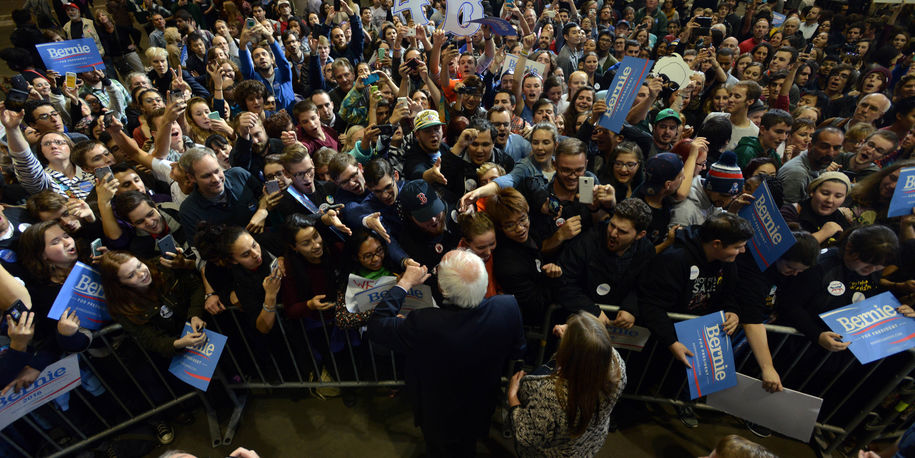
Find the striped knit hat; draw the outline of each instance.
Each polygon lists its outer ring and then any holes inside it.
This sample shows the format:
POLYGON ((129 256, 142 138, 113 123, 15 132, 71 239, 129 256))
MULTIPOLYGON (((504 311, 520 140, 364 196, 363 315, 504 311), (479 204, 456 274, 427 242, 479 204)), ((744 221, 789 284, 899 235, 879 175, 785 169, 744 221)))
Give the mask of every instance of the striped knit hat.
POLYGON ((710 191, 726 194, 735 195, 741 192, 744 183, 744 179, 741 170, 737 164, 737 158, 735 153, 731 151, 725 151, 720 157, 718 161, 713 164, 708 172, 706 180, 706 189, 710 191))

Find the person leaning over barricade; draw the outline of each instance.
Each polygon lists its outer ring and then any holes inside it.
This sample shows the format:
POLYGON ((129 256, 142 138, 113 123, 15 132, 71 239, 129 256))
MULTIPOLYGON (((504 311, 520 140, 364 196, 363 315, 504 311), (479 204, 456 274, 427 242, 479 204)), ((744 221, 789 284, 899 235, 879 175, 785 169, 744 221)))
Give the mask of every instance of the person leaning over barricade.
POLYGON ((765 271, 761 273, 752 254, 748 250, 738 256, 736 261, 739 277, 737 289, 740 293, 736 296, 741 312, 741 323, 756 360, 762 372, 763 387, 769 392, 781 391, 783 387, 780 377, 773 364, 772 357, 768 344, 767 333, 763 324, 769 322, 774 311, 773 302, 781 287, 797 275, 816 265, 819 248, 816 238, 808 232, 800 231, 791 233, 797 242, 765 271))
POLYGON ((611 218, 600 223, 572 241, 562 252, 558 261, 563 273, 556 298, 569 312, 586 311, 599 318, 602 323, 627 328, 633 325, 639 315, 636 291, 637 280, 654 255, 655 248, 645 236, 651 220, 651 210, 643 200, 629 198, 617 205, 611 218), (600 304, 619 305, 620 309, 612 322, 599 307, 600 304))
MULTIPOLYGON (((203 319, 203 287, 195 270, 175 269, 140 260, 126 251, 108 251, 101 256, 98 264, 109 313, 135 341, 139 348, 149 356, 151 362, 159 372, 166 372, 173 357, 179 354, 186 348, 203 344, 207 339, 203 330, 207 323, 203 319), (193 333, 183 334, 186 320, 190 323, 193 333)), ((169 397, 169 388, 161 385, 154 370, 140 352, 127 347, 121 351, 134 377, 157 406, 165 403, 169 397)), ((164 445, 174 440, 174 430, 161 415, 151 420, 158 439, 164 445)), ((175 382, 174 378, 169 378, 169 382, 175 382)))
MULTIPOLYGON (((715 311, 724 310, 726 320, 722 328, 729 336, 738 328, 740 308, 736 301, 737 268, 734 262, 738 255, 745 250, 746 242, 752 237, 753 232, 748 222, 742 218, 730 213, 721 213, 710 217, 701 226, 691 226, 677 231, 674 245, 657 255, 643 272, 639 280, 638 295, 640 322, 649 328, 662 347, 668 348, 677 360, 691 368, 688 357, 694 356, 685 345, 678 341, 672 321, 667 314, 671 312, 704 315, 715 311)), ((691 407, 678 407, 678 412, 684 424, 690 427, 698 427, 698 421, 691 407)))

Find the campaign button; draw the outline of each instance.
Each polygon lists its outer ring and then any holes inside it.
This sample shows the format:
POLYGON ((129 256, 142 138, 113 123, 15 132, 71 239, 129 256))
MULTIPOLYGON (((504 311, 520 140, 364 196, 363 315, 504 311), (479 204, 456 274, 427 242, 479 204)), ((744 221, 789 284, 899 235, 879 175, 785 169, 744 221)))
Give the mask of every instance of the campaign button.
POLYGON ((866 300, 865 296, 862 292, 858 291, 857 291, 853 294, 852 299, 852 303, 856 303, 866 300))
POLYGON ((845 284, 837 280, 829 283, 827 290, 831 295, 836 296, 840 296, 844 294, 846 290, 845 284))
POLYGON ((597 294, 601 296, 607 295, 610 291, 611 288, 610 285, 606 283, 601 283, 603 284, 598 285, 596 289, 597 294))
POLYGON ((690 280, 694 280, 698 278, 700 271, 698 267, 699 266, 694 265, 690 267, 690 271, 689 278, 690 280))

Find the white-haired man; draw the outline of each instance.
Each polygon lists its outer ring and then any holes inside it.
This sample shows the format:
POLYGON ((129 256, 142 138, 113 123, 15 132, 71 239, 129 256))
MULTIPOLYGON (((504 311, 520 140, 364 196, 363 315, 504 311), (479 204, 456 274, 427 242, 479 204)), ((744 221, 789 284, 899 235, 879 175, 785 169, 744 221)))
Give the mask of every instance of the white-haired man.
POLYGON ((488 277, 483 261, 470 250, 453 250, 444 256, 437 268, 438 284, 444 299, 441 307, 413 310, 405 319, 398 316, 407 292, 426 281, 430 275, 424 266, 408 266, 402 277, 376 308, 368 326, 370 338, 375 342, 407 355, 407 386, 414 391, 414 406, 415 422, 422 428, 429 456, 473 456, 477 439, 488 436, 491 418, 500 398, 500 377, 506 370, 508 361, 524 356, 525 342, 519 305, 513 296, 499 295, 484 299, 488 283, 488 277))

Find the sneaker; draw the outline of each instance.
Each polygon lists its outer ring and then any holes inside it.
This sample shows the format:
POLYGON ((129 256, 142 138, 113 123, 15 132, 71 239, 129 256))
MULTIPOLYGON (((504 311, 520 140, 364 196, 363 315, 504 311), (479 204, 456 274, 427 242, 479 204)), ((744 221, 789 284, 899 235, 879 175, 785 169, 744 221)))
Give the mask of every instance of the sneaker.
MULTIPOLYGON (((340 389, 335 387, 331 387, 320 387, 315 389, 315 393, 323 399, 337 397, 339 397, 341 393, 340 389)), ((319 381, 323 383, 331 383, 335 381, 333 379, 326 369, 322 369, 321 375, 319 381)))
POLYGON ((685 426, 689 428, 695 428, 699 426, 699 421, 695 412, 692 406, 677 406, 676 409, 678 417, 685 426))
POLYGON ((157 421, 153 425, 158 440, 161 445, 168 445, 174 441, 174 430, 169 424, 164 421, 157 421))
POLYGON ((751 432, 757 436, 761 438, 766 438, 771 436, 772 432, 770 429, 758 424, 746 421, 744 421, 746 428, 751 432))

